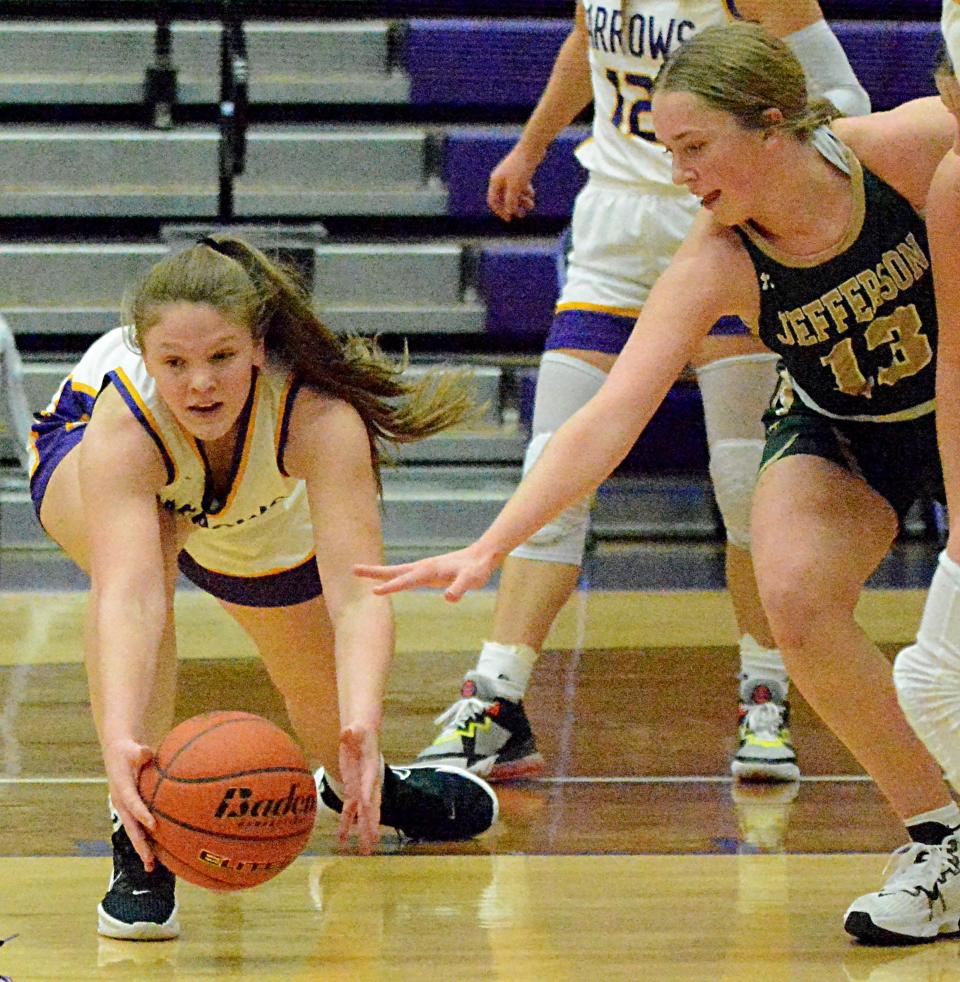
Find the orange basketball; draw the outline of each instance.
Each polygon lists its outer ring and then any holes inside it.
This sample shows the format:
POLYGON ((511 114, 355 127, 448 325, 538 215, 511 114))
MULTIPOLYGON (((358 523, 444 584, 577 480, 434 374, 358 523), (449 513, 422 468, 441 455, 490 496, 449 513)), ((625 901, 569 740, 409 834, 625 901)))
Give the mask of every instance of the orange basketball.
POLYGON ((313 773, 299 748, 283 730, 264 718, 246 712, 220 711, 196 716, 175 727, 162 742, 153 761, 142 769, 139 780, 140 794, 157 822, 152 841, 157 858, 177 875, 193 883, 219 892, 250 888, 273 877, 291 863, 306 846, 314 824, 317 804, 313 773))

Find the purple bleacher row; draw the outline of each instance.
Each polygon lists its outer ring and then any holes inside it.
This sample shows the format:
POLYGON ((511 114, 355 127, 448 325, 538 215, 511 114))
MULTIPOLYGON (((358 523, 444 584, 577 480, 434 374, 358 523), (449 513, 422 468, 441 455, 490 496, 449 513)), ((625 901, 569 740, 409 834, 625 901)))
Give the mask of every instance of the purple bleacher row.
MULTIPOLYGON (((423 106, 470 106, 533 107, 545 84, 557 52, 571 26, 565 21, 526 19, 446 19, 408 21, 401 59, 411 82, 411 103, 423 106)), ((938 21, 877 19, 871 20, 837 20, 831 22, 860 80, 869 93, 875 109, 885 110, 914 97, 933 93, 932 68, 940 38, 938 21)))
MULTIPOLYGON (((575 7, 575 0, 378 0, 374 5, 380 13, 392 16, 425 15, 487 16, 549 16, 561 18, 571 17, 575 7)), ((863 18, 920 19, 936 19, 940 16, 941 0, 820 0, 821 7, 828 18, 858 17, 863 18)))
MULTIPOLYGON (((566 25, 529 21, 412 21, 405 49, 405 63, 412 80, 411 100, 422 105, 533 105, 543 87, 558 48, 566 32, 566 25)), ((932 65, 939 42, 938 24, 930 22, 898 22, 888 20, 875 22, 841 21, 834 24, 862 82, 870 93, 875 110, 887 109, 911 98, 933 94, 932 65)), ((513 143, 518 131, 492 127, 456 127, 449 129, 443 156, 442 174, 449 191, 448 215, 473 219, 489 217, 485 199, 488 173, 513 143)), ((587 131, 574 129, 563 135, 550 151, 535 180, 540 217, 563 218, 570 215, 573 198, 582 184, 583 174, 571 152, 587 131)))

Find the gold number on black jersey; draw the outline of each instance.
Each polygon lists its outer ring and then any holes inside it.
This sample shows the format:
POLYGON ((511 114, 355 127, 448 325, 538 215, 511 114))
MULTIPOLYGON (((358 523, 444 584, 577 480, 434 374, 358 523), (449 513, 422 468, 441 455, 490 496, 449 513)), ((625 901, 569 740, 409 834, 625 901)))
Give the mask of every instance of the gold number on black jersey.
POLYGON ((838 389, 848 395, 869 397, 872 385, 893 385, 904 378, 917 374, 933 360, 933 351, 928 339, 923 333, 923 326, 915 305, 899 307, 887 316, 876 318, 867 328, 864 336, 869 351, 888 344, 891 355, 890 363, 879 368, 875 379, 869 382, 860 370, 853 348, 852 339, 847 338, 835 345, 828 355, 819 360, 832 370, 838 389))
POLYGON ((625 135, 635 136, 651 142, 657 142, 650 119, 652 106, 651 101, 654 81, 650 76, 629 72, 619 72, 612 69, 606 69, 606 77, 614 88, 616 95, 616 101, 611 118, 612 125, 625 135), (631 92, 631 88, 641 90, 641 94, 631 92))

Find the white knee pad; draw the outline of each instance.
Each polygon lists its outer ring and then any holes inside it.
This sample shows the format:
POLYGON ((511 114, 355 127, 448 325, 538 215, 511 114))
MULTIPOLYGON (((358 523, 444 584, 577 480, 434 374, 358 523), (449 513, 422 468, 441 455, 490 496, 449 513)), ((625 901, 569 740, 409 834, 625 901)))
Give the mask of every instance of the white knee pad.
MULTIPOLYGON (((533 423, 533 436, 525 454, 523 473, 527 474, 539 458, 554 431, 596 394, 607 376, 603 371, 576 358, 548 351, 542 358, 538 378, 533 423)), ((511 556, 539 561, 575 565, 581 565, 589 522, 589 500, 585 500, 566 510, 511 552, 511 556)))
POLYGON ((758 353, 723 358, 698 368, 696 372, 702 398, 708 442, 711 446, 721 440, 764 440, 761 418, 768 406, 777 382, 777 355, 758 353))
POLYGON ((894 681, 901 707, 917 734, 940 765, 954 789, 960 787, 960 568, 943 552, 929 591, 916 643, 900 652, 894 663, 894 681))
POLYGON ((750 544, 750 519, 752 494, 756 481, 764 443, 762 416, 768 406, 777 381, 777 356, 766 352, 723 358, 698 368, 697 375, 702 397, 710 459, 709 465, 716 501, 724 522, 728 541, 737 547, 748 549, 750 544))
POLYGON ((752 498, 764 445, 762 441, 741 439, 735 440, 722 440, 710 447, 709 468, 716 502, 722 516, 728 541, 733 545, 743 549, 750 549, 750 525, 752 498))

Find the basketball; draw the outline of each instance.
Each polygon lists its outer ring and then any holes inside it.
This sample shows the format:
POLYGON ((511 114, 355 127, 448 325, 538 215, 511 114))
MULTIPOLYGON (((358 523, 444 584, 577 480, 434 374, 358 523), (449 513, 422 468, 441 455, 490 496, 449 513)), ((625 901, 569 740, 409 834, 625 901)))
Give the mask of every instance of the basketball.
POLYGON ((151 841, 157 858, 176 875, 199 886, 218 891, 241 890, 267 881, 288 866, 305 848, 313 827, 317 807, 314 776, 300 749, 284 731, 263 717, 240 711, 217 711, 193 717, 175 727, 164 739, 151 762, 142 769, 139 780, 140 794, 157 823, 151 841))

